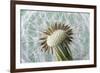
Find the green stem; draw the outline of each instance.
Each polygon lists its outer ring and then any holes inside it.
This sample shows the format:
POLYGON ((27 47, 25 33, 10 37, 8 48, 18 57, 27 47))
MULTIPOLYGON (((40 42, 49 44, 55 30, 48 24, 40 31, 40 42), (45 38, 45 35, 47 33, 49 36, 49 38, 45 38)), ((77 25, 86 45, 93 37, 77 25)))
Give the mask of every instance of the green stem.
POLYGON ((59 61, 72 60, 73 59, 72 56, 70 49, 68 45, 60 45, 56 47, 56 56, 58 61, 61 60, 59 61))

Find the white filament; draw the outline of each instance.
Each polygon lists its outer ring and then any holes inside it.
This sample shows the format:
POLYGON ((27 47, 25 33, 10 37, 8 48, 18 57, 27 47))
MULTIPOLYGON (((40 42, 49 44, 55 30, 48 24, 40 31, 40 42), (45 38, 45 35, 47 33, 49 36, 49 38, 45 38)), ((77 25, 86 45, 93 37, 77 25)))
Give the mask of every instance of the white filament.
POLYGON ((50 47, 56 46, 61 43, 62 43, 62 40, 63 42, 66 37, 66 34, 64 30, 56 30, 55 33, 54 31, 52 35, 48 36, 47 41, 48 46, 52 46, 50 47))

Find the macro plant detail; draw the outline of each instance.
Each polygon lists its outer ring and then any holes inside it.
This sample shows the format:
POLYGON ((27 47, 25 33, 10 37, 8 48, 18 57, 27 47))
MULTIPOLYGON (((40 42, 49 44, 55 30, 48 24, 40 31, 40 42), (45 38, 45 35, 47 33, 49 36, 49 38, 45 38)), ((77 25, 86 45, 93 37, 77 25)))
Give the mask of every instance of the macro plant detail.
POLYGON ((57 11, 56 12, 52 11, 39 11, 25 10, 21 10, 21 33, 20 31, 21 39, 21 44, 20 42, 21 48, 21 63, 25 63, 30 62, 34 63, 37 62, 49 62, 62 61, 73 60, 71 61, 78 60, 88 60, 89 58, 89 51, 90 45, 89 47, 90 41, 89 43, 90 39, 89 38, 90 34, 89 27, 88 27, 90 23, 89 24, 89 20, 90 14, 88 13, 67 12, 63 12, 57 11), (63 49, 64 51, 62 51, 63 49), (59 55, 58 53, 59 51, 59 55), (64 53, 65 52, 65 55, 64 53))
POLYGON ((41 43, 40 41, 42 49, 40 49, 46 51, 44 52, 49 51, 47 52, 51 51, 53 55, 54 54, 55 55, 57 60, 59 61, 72 60, 73 58, 72 57, 72 53, 70 49, 70 44, 72 43, 73 39, 73 32, 70 26, 68 25, 67 25, 60 23, 55 23, 54 25, 50 25, 46 30, 42 32, 43 34, 43 35, 40 39, 41 43))

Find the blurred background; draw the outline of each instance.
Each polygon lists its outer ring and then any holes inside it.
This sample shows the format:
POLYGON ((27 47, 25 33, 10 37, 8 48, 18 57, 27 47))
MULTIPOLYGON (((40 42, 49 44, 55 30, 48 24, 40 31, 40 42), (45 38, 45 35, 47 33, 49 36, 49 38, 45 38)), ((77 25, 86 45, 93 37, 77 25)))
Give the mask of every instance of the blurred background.
POLYGON ((41 33, 41 32, 46 30, 49 26, 55 24, 57 21, 57 23, 61 23, 66 25, 70 25, 70 27, 71 27, 74 34, 73 35, 73 40, 70 46, 70 48, 72 52, 73 61, 74 60, 85 60, 89 59, 89 48, 90 50, 89 46, 90 42, 89 43, 90 39, 89 36, 90 30, 89 32, 90 22, 90 14, 85 12, 84 13, 82 12, 70 12, 66 11, 68 12, 60 11, 43 11, 29 10, 25 10, 21 9, 20 11, 21 25, 20 23, 21 27, 21 30, 20 35, 21 35, 20 39, 21 43, 20 41, 21 58, 21 62, 43 62, 52 61, 56 61, 56 59, 54 55, 47 52, 42 52, 41 50, 41 46, 39 42, 40 42, 39 38, 42 36, 41 33))

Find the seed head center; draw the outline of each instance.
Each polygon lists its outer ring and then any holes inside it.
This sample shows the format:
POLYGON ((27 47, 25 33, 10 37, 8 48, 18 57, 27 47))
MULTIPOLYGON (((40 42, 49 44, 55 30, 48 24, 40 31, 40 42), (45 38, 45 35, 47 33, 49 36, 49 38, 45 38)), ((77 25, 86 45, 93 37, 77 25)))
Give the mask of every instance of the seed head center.
POLYGON ((58 45, 64 41, 66 37, 66 32, 63 30, 58 30, 54 31, 49 37, 48 35, 47 42, 48 46, 53 47, 58 45))

